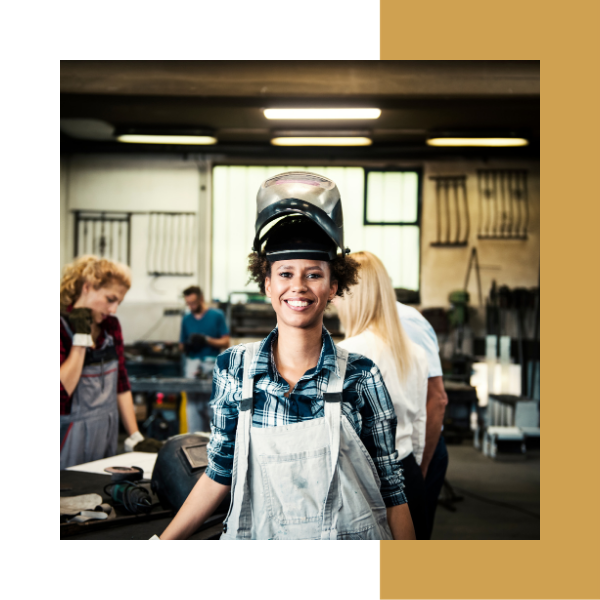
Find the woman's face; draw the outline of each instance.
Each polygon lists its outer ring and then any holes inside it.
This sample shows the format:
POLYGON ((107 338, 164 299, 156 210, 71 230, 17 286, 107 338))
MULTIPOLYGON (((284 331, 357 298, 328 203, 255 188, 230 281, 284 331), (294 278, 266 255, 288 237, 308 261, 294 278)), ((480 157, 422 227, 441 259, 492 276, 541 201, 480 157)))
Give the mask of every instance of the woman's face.
POLYGON ((85 283, 82 290, 81 296, 75 304, 76 307, 81 307, 90 308, 92 311, 93 322, 97 324, 101 323, 107 316, 115 314, 119 305, 122 301, 128 291, 126 287, 120 284, 116 283, 109 284, 97 290, 92 287, 90 283, 85 283))
POLYGON ((291 327, 308 328, 320 322, 328 301, 334 297, 338 288, 337 282, 332 282, 329 263, 323 261, 300 259, 273 262, 270 275, 265 281, 265 289, 267 297, 271 299, 273 307, 277 315, 279 325, 285 324, 291 327))

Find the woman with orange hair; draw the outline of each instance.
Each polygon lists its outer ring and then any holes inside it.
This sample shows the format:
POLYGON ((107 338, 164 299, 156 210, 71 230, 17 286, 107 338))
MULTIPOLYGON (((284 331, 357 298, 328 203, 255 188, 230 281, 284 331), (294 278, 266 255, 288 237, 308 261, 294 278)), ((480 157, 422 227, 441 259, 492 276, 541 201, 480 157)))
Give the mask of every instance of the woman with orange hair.
POLYGON ((60 288, 61 354, 60 380, 61 450, 60 469, 65 469, 71 466, 115 455, 117 446, 119 412, 129 437, 125 442, 125 450, 132 450, 135 444, 144 439, 138 430, 125 362, 121 329, 115 314, 131 285, 129 268, 106 259, 93 256, 82 256, 65 267, 60 288))

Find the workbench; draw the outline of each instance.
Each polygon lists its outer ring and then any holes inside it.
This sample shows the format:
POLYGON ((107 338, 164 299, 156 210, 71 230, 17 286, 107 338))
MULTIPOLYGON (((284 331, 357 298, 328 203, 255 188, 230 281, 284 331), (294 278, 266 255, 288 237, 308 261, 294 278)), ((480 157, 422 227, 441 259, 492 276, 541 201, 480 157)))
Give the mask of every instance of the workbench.
MULTIPOLYGON (((110 496, 105 493, 104 487, 112 482, 110 475, 71 470, 60 470, 60 479, 61 497, 95 493, 102 497, 102 502, 110 504, 113 508, 115 515, 105 520, 95 520, 84 523, 62 523, 65 519, 61 517, 60 534, 60 539, 114 540, 135 539, 148 540, 154 534, 160 535, 171 521, 174 515, 174 511, 162 507, 156 496, 152 493, 153 505, 151 510, 148 514, 138 515, 131 515, 125 512, 123 508, 116 506, 110 496)), ((218 540, 221 534, 226 513, 225 507, 221 506, 214 515, 207 520, 189 539, 200 540, 218 540)))
POLYGON ((212 394, 212 379, 194 379, 179 377, 129 377, 132 393, 152 393, 177 394, 182 392, 191 393, 212 394))

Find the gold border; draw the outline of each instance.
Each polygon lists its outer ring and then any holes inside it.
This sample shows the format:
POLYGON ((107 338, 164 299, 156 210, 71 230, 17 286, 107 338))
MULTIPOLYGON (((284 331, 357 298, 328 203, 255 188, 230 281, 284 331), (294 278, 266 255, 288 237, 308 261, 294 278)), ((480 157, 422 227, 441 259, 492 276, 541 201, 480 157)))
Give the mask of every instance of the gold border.
POLYGON ((541 469, 541 541, 446 541, 381 543, 381 598, 424 599, 518 598, 573 599, 600 599, 598 568, 600 528, 600 474, 597 462, 600 401, 594 382, 600 363, 598 344, 600 336, 597 303, 600 290, 599 278, 600 199, 594 178, 599 169, 600 114, 600 45, 598 41, 600 3, 576 0, 563 4, 510 0, 491 2, 470 0, 411 2, 380 0, 381 60, 428 59, 542 60, 543 81, 542 130, 543 227, 545 234, 541 245, 544 298, 542 315, 548 336, 543 344, 544 434, 541 469))

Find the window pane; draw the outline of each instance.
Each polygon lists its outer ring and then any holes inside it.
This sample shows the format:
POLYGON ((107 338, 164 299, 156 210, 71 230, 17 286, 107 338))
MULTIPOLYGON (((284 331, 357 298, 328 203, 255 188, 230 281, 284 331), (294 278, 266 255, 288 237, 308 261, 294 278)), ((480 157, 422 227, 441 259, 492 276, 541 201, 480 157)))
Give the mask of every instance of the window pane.
POLYGON ((416 222, 418 214, 418 174, 414 172, 375 172, 368 172, 367 209, 367 221, 374 223, 381 223, 416 222))

